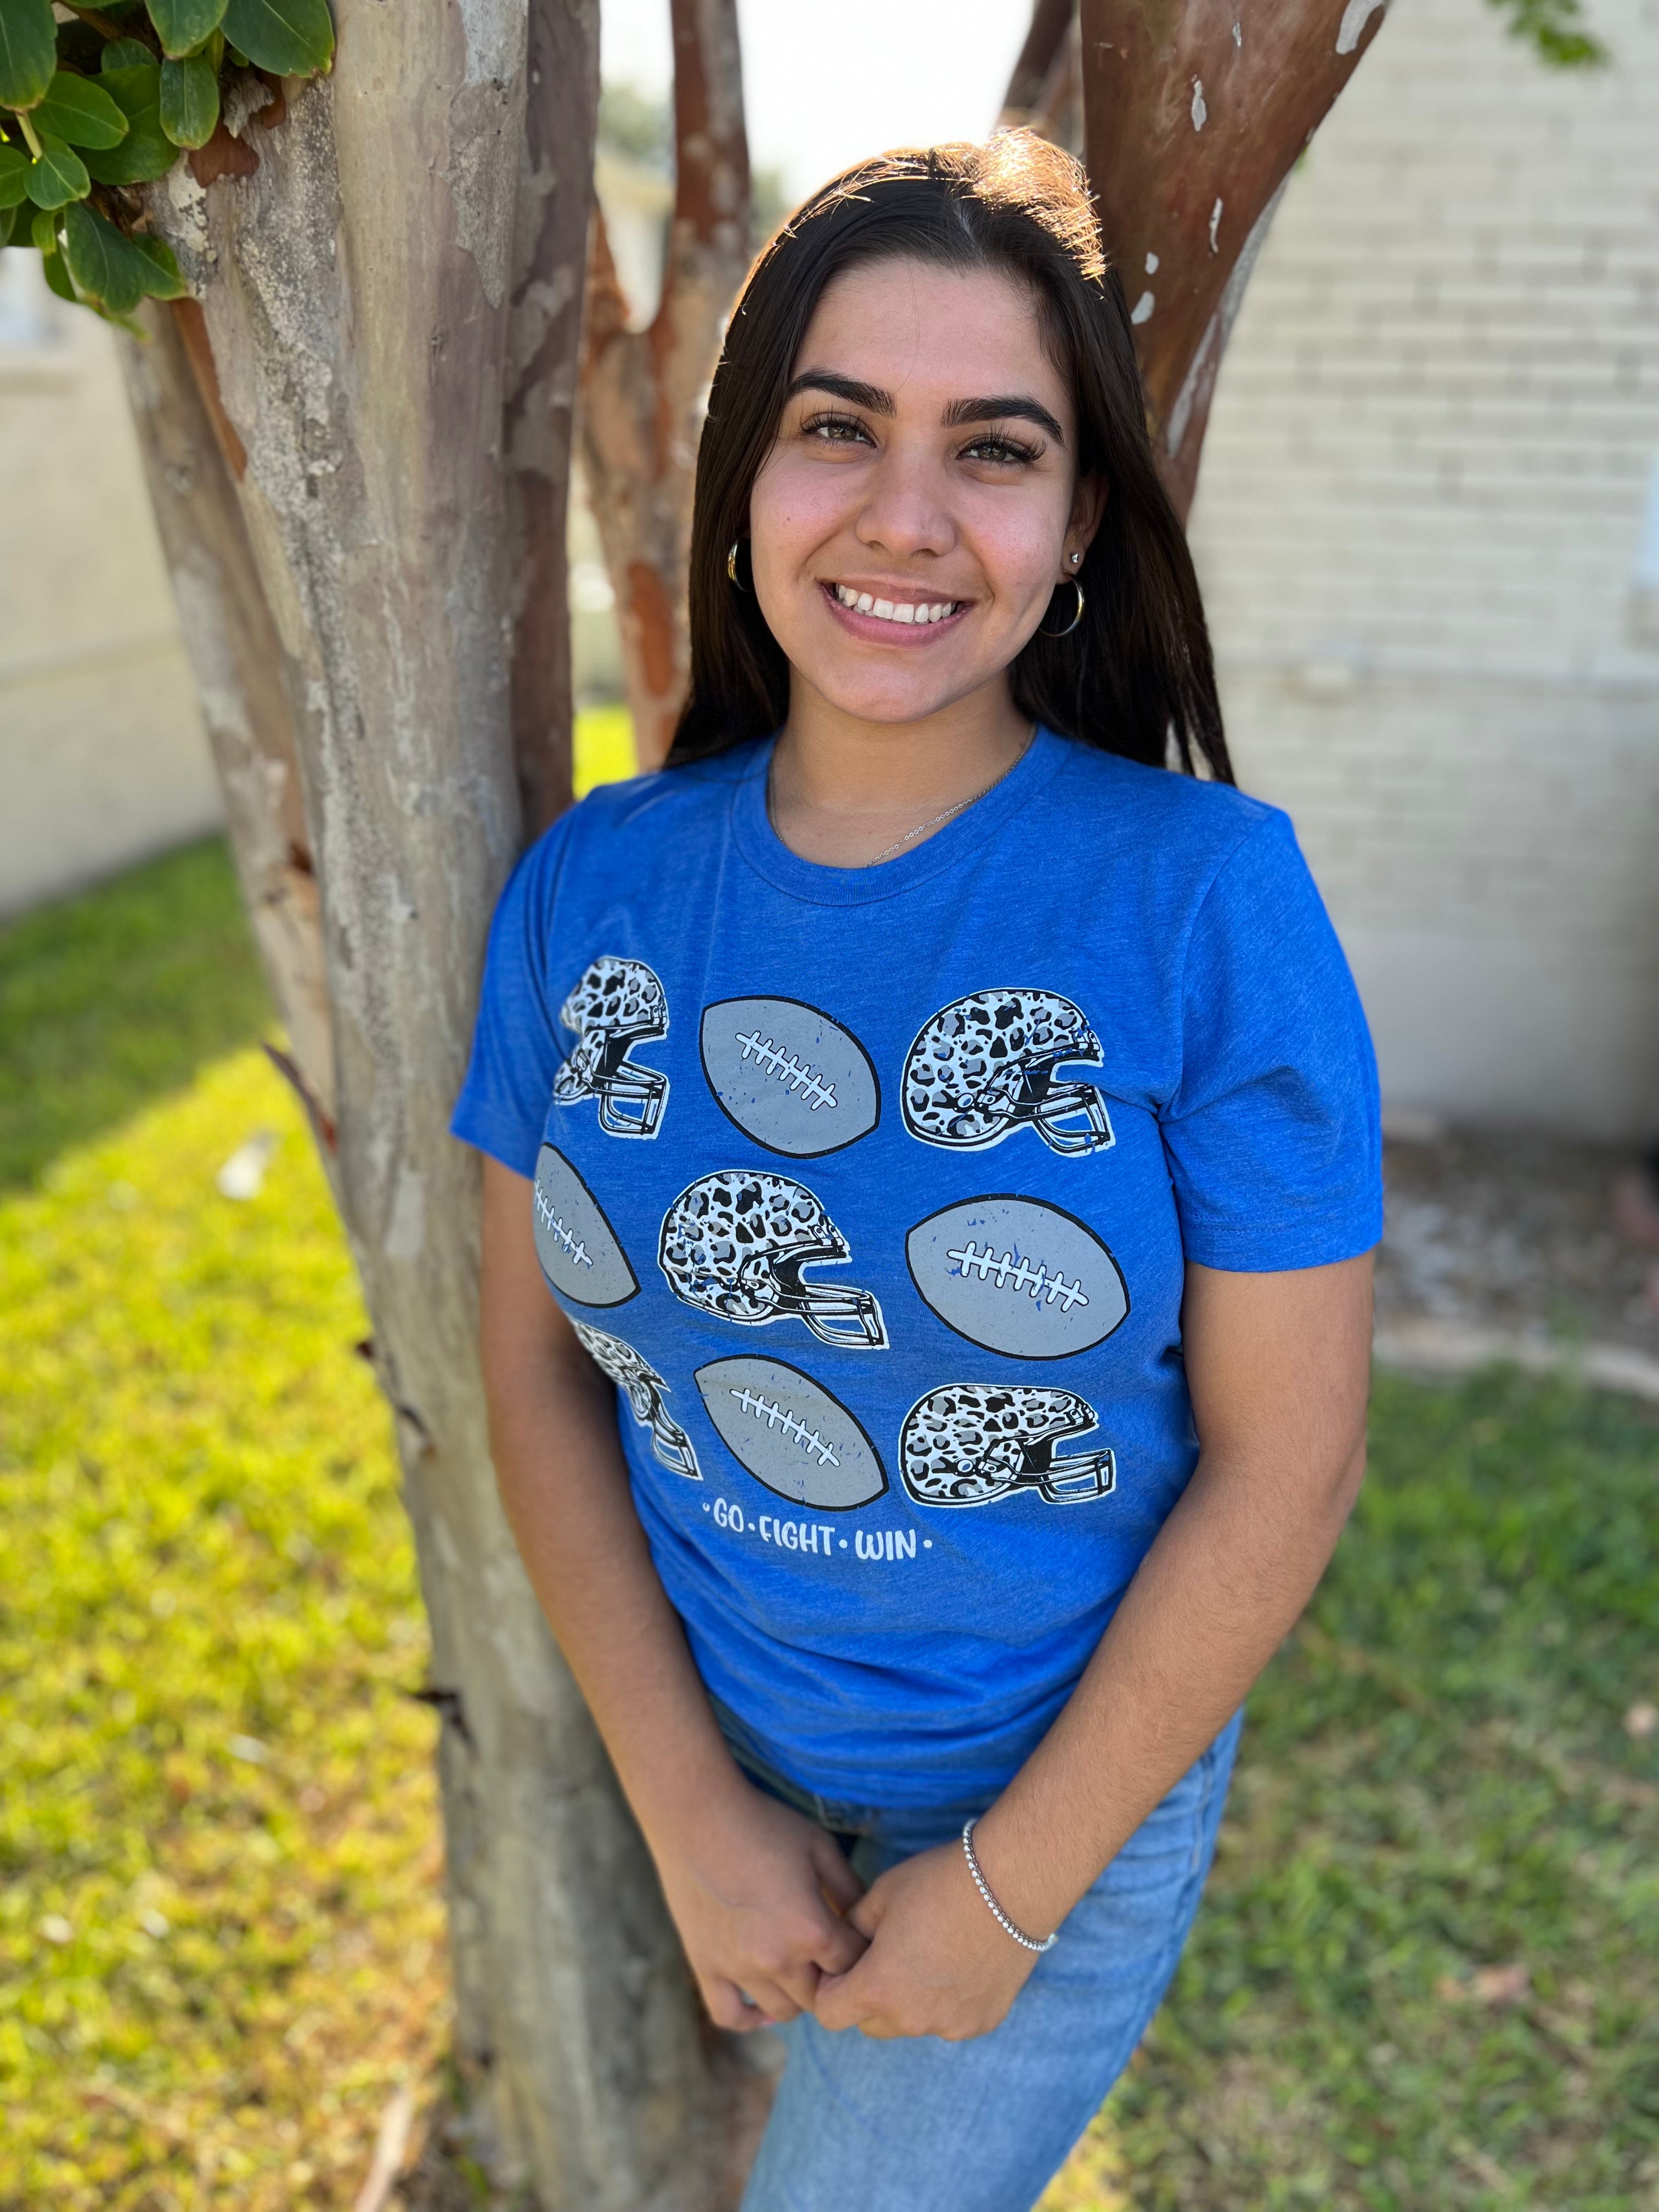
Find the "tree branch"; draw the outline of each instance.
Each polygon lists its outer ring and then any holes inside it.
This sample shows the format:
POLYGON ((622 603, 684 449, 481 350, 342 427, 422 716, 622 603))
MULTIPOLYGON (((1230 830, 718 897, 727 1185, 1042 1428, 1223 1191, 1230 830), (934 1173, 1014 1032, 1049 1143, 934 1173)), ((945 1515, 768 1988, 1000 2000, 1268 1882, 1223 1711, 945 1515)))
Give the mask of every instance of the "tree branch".
POLYGON ((597 0, 530 0, 526 148, 518 196, 512 293, 504 369, 503 426, 510 601, 513 611, 511 719, 516 769, 526 836, 538 835, 570 800, 573 696, 567 590, 567 521, 599 86, 597 0))
POLYGON ((637 753, 641 766, 654 766, 665 757, 684 700, 690 661, 685 602, 692 485, 701 410, 725 319, 747 267, 750 181, 735 0, 672 0, 675 62, 676 198, 659 311, 647 331, 630 332, 603 222, 596 219, 590 255, 582 427, 584 461, 617 605, 637 753))
POLYGON ((1243 289, 1285 179, 1377 32, 1387 0, 1250 0, 1251 4, 1190 6, 1183 0, 1081 0, 1087 158, 1109 254, 1120 273, 1133 312, 1160 471, 1182 516, 1189 508, 1218 367, 1243 289))
POLYGON ((1039 126, 1047 112, 1045 93, 1053 72, 1064 54, 1073 21, 1075 0, 1035 0, 1030 26, 1005 93, 998 127, 1039 126))

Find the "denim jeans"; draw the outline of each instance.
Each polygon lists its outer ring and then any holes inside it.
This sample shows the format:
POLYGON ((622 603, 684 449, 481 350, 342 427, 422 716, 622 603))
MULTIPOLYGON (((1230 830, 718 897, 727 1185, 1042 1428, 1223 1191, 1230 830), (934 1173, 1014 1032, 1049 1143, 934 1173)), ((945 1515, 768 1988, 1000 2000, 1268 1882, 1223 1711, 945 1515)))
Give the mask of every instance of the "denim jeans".
MULTIPOLYGON (((1176 1970, 1212 1862, 1242 1721, 1237 1715, 1132 1837, 1064 1922, 1060 1942, 1041 1959, 1004 2021, 988 2035, 959 2044, 933 2038, 872 2041, 853 2028, 831 2034, 806 2014, 780 2029, 788 2055, 741 2212, 1028 2212, 1085 2129, 1146 2031, 1176 1970)), ((824 1802, 775 1774, 758 1756, 734 1716, 720 1714, 729 1742, 751 1778, 847 1841, 855 1869, 867 1881, 898 1860, 953 1838, 983 1802, 922 1812, 895 1812, 824 1802)))

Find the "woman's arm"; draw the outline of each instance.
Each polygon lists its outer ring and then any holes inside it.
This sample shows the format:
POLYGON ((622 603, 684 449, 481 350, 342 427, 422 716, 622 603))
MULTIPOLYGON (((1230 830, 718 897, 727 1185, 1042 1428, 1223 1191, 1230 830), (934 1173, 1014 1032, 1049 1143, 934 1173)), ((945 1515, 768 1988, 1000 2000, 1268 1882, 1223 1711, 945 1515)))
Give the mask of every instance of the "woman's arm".
POLYGON ((834 1842, 813 1824, 753 1788, 740 1773, 720 1735, 677 1617, 655 1572, 633 1503, 617 1435, 614 1389, 596 1370, 544 1285, 534 1250, 530 1182, 486 1158, 483 1218, 482 1343, 492 1449, 504 1506, 540 1602, 596 1721, 656 1863, 690 1961, 716 2024, 734 2029, 790 2017, 812 2002, 821 1972, 845 1971, 866 1946, 835 1909, 854 1904, 861 1889, 834 1842))
MULTIPOLYGON (((1370 1366, 1372 1263, 1370 1257, 1278 1274, 1238 1274, 1188 1266, 1182 1340, 1201 1457, 1189 1485, 1147 1553, 1073 1696, 1045 1738, 975 1831, 975 1849, 994 1894, 1019 1927, 1040 1938, 1054 1928, 1229 1718, 1305 1606, 1329 1558, 1361 1485, 1370 1366)), ((822 1984, 814 2012, 826 2027, 860 2027, 868 2034, 979 2035, 1000 2022, 1035 1962, 1000 1929, 974 1888, 958 1844, 912 1858, 878 1880, 849 1917, 872 1943, 851 1972, 822 1984)))

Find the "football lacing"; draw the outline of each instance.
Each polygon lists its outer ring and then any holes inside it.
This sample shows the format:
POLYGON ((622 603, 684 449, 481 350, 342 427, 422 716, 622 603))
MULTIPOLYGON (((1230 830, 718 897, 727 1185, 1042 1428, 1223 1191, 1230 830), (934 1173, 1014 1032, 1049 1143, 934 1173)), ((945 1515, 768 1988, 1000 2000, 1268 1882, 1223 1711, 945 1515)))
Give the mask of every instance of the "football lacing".
POLYGON ((1070 1312, 1074 1306, 1086 1307, 1091 1302, 1079 1280, 1069 1285, 1062 1273, 1048 1274, 1045 1263, 1039 1262, 1034 1269, 1025 1257, 1006 1251, 998 1256, 988 1245, 982 1254, 971 1240, 964 1248, 949 1249, 946 1255, 964 1276, 973 1272, 982 1283, 994 1278, 998 1288, 1010 1288, 1017 1294, 1024 1290, 1040 1304, 1045 1301, 1051 1307, 1059 1300, 1064 1311, 1070 1312))
POLYGON ((825 1104, 833 1109, 836 1103, 833 1085, 790 1054, 780 1049, 769 1037, 763 1039, 758 1026, 750 1034, 735 1033, 734 1040, 743 1047, 742 1058, 746 1062, 753 1056, 767 1072, 777 1077, 791 1091, 804 1092, 812 1111, 825 1104))
POLYGON ((780 1430, 810 1452, 816 1453, 820 1464, 838 1467, 841 1463, 830 1445, 822 1439, 816 1429, 809 1431, 802 1422, 786 1408, 745 1388, 730 1389, 729 1395, 738 1401, 742 1410, 765 1422, 773 1431, 780 1430))
POLYGON ((564 1223, 540 1188, 534 1189, 534 1199, 538 1218, 541 1224, 563 1248, 575 1264, 592 1267, 592 1262, 581 1237, 564 1223))

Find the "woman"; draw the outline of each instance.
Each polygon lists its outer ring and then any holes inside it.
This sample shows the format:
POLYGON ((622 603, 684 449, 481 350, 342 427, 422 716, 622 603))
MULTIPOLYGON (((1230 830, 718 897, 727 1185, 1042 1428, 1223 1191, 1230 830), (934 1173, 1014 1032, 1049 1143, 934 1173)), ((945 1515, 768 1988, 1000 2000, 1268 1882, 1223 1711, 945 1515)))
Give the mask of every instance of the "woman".
POLYGON ((750 2212, 1017 2212, 1039 2196, 1134 2048, 1176 1963, 1212 1855, 1245 1694, 1322 1571, 1360 1480, 1379 1179, 1374 1067, 1349 975, 1284 818, 1231 788, 1199 595, 1180 529, 1153 474, 1127 319, 1075 163, 1030 137, 880 160, 817 194, 762 258, 734 316, 699 455, 691 572, 692 692, 665 772, 592 794, 525 856, 495 920, 474 1060, 454 1125, 486 1158, 483 1335, 497 1468, 525 1561, 639 1819, 708 2012, 726 2029, 781 2023, 789 2057, 745 2203, 750 2212))

